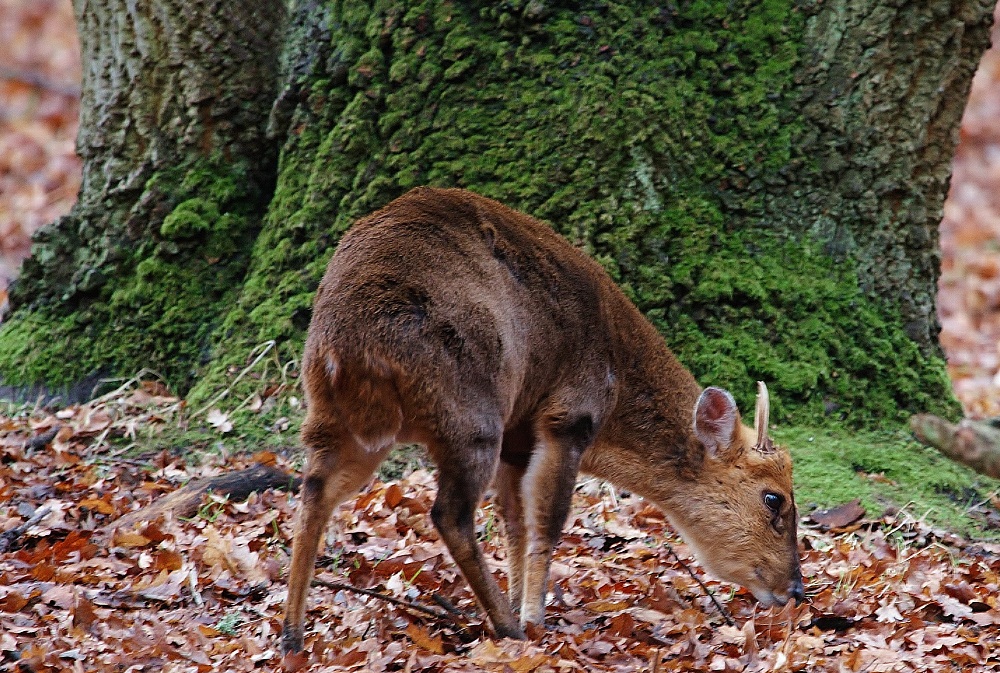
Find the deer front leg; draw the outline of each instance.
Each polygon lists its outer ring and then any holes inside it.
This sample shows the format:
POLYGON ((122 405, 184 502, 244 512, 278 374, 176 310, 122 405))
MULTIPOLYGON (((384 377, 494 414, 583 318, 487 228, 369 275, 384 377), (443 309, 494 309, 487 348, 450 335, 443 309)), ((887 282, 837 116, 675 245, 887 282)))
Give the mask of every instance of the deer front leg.
POLYGON ((571 423, 560 422, 541 429, 539 442, 530 460, 523 482, 523 495, 527 537, 520 619, 521 625, 544 622, 548 575, 553 551, 558 542, 569 511, 582 455, 592 441, 593 431, 590 417, 586 416, 571 423))

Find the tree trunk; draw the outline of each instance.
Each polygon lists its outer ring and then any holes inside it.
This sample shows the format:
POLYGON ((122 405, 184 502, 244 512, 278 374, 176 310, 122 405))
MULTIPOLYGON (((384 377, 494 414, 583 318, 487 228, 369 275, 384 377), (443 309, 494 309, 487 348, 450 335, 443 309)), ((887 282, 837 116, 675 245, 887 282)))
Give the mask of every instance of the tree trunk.
MULTIPOLYGON (((100 220, 71 264, 49 233, 15 298, 21 309, 0 333, 0 375, 10 383, 65 382, 103 367, 122 373, 150 364, 184 387, 200 373, 190 398, 203 399, 243 371, 255 346, 274 339, 284 360, 298 356, 313 292, 341 233, 352 221, 418 184, 465 186, 547 220, 606 267, 702 382, 728 386, 748 405, 758 378, 774 389, 776 419, 812 422, 833 416, 861 425, 903 421, 910 410, 952 413, 957 409, 943 369, 933 303, 937 270, 937 232, 959 120, 975 66, 988 44, 990 5, 984 0, 909 2, 902 0, 688 0, 652 7, 636 2, 562 3, 526 0, 501 3, 387 2, 298 2, 285 41, 288 67, 272 120, 272 132, 283 143, 281 167, 259 236, 252 215, 261 199, 237 197, 215 210, 197 207, 199 227, 211 229, 239 206, 240 222, 221 225, 236 250, 205 256, 201 228, 178 243, 161 224, 185 202, 170 201, 158 225, 128 239, 128 216, 100 220), (149 322, 144 348, 95 348, 84 316, 100 305, 104 321, 121 321, 152 306, 164 262, 216 269, 227 260, 225 283, 196 289, 186 333, 167 320, 149 322), (84 282, 97 254, 125 256, 127 272, 84 282), (57 335, 36 349, 7 345, 32 329, 57 335), (256 236, 245 278, 238 249, 256 236)), ((220 33, 211 33, 215 58, 195 49, 203 68, 232 66, 220 33)), ((221 161, 212 164, 210 185, 188 180, 183 200, 212 199, 221 161)), ((194 134, 179 134, 173 164, 204 156, 194 134)), ((89 154, 84 199, 120 183, 97 177, 89 154)), ((271 108, 262 95, 219 120, 230 122, 271 108)), ((131 207, 146 208, 147 179, 131 195, 131 207)), ((108 129, 88 116, 84 138, 96 139, 108 129)), ((107 112, 128 110, 129 102, 106 95, 107 112)))
POLYGON ((236 297, 275 177, 278 144, 266 137, 266 123, 277 91, 284 6, 282 0, 249 3, 175 0, 154 3, 119 0, 76 0, 84 70, 78 150, 85 167, 79 200, 69 215, 37 232, 32 253, 10 295, 18 310, 3 328, 0 376, 7 384, 67 384, 105 374, 127 375, 147 366, 158 370, 174 383, 185 387, 213 345, 212 335, 223 308, 236 297))

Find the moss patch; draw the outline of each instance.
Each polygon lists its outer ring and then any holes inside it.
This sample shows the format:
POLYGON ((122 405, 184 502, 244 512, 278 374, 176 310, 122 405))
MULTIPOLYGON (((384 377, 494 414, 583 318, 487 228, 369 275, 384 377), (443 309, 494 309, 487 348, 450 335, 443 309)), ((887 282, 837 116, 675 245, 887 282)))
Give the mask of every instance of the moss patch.
POLYGON ((739 233, 713 241, 699 240, 697 227, 676 231, 690 257, 677 264, 641 270, 626 287, 651 318, 686 365, 703 381, 732 389, 743 409, 754 406, 755 381, 763 380, 775 391, 772 418, 799 425, 833 422, 872 427, 905 422, 909 410, 934 409, 943 414, 951 413, 950 386, 941 360, 929 360, 906 335, 892 306, 867 297, 860 289, 852 271, 836 265, 809 241, 781 240, 757 233, 739 233))
POLYGON ((782 427, 774 432, 775 439, 792 453, 797 506, 803 516, 813 509, 835 506, 859 497, 870 516, 879 516, 889 507, 904 507, 913 518, 925 517, 931 523, 968 536, 993 539, 1000 538, 1000 531, 988 525, 982 517, 968 511, 970 507, 985 502, 1000 485, 997 481, 980 475, 943 457, 937 452, 916 442, 903 430, 849 434, 828 428, 782 427))
POLYGON ((5 385, 30 385, 40 382, 57 387, 100 372, 128 376, 145 367, 158 371, 175 389, 185 391, 201 367, 212 358, 213 333, 221 308, 235 300, 249 257, 249 249, 256 233, 255 210, 260 207, 261 195, 253 191, 245 166, 229 164, 221 159, 198 161, 157 174, 147 182, 142 199, 162 203, 165 213, 158 230, 139 240, 121 240, 117 245, 120 260, 108 261, 103 274, 115 273, 114 282, 100 283, 95 296, 76 306, 49 304, 17 312, 0 327, 0 370, 5 385))

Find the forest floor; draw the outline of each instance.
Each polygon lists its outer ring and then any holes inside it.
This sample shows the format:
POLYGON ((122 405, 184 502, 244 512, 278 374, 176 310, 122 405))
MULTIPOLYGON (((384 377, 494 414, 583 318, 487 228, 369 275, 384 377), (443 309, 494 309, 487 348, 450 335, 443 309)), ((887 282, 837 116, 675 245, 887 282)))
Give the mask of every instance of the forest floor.
MULTIPOLYGON (((745 590, 707 578, 656 507, 593 480, 582 482, 551 572, 554 582, 545 630, 533 631, 529 642, 490 640, 471 594, 429 521, 434 489, 432 473, 419 468, 397 481, 371 483, 357 500, 337 509, 317 575, 326 585, 312 588, 307 623, 307 661, 285 661, 291 669, 336 671, 786 671, 988 671, 1000 667, 1000 544, 971 541, 918 520, 906 508, 869 519, 855 502, 803 516, 800 534, 807 603, 763 611, 745 590)), ((133 382, 92 403, 55 412, 12 408, 0 415, 0 617, 0 671, 243 671, 280 669, 279 639, 295 499, 292 494, 268 488, 244 501, 208 494, 190 511, 116 528, 110 524, 196 479, 232 471, 257 461, 294 473, 294 453, 262 451, 253 456, 200 451, 200 464, 156 448, 149 434, 184 422, 185 406, 155 382, 133 382)), ((477 520, 479 537, 502 585, 504 553, 492 505, 486 501, 477 520)), ((212 418, 223 430, 228 420, 220 412, 212 418)))
MULTIPOLYGON (((432 475, 420 468, 394 481, 377 481, 336 513, 319 578, 344 587, 312 589, 307 639, 313 670, 664 671, 810 670, 825 671, 996 670, 1000 665, 1000 546, 990 541, 1000 524, 996 483, 972 475, 897 432, 859 436, 781 427, 774 434, 794 452, 808 603, 779 610, 761 610, 745 591, 708 579, 656 509, 593 480, 582 484, 553 568, 554 589, 545 629, 526 643, 490 640, 468 590, 426 515, 434 493, 432 475), (687 568, 703 579, 735 623, 731 626, 687 568), (369 588, 410 606, 357 592, 369 588), (810 505, 843 505, 825 516, 810 505)), ((156 383, 133 384, 102 400, 57 411, 0 405, 0 671, 234 671, 279 668, 278 640, 295 498, 282 491, 266 490, 243 502, 208 495, 195 512, 113 532, 105 526, 190 481, 238 469, 255 459, 243 451, 264 441, 241 433, 237 414, 223 404, 197 417, 156 383), (199 450, 178 451, 177 428, 208 427, 199 450)), ((71 208, 80 180, 80 163, 73 150, 79 104, 80 68, 70 0, 0 0, 0 315, 7 285, 30 246, 30 233, 71 208)), ((1000 53, 996 48, 985 57, 970 98, 942 229, 941 337, 958 397, 972 418, 1000 414, 1000 53)), ((288 419, 272 413, 276 432, 255 458, 292 473, 300 465, 288 419)), ((482 542, 501 575, 503 553, 489 502, 477 520, 482 542)), ((266 394, 248 404, 268 406, 274 400, 266 394)))

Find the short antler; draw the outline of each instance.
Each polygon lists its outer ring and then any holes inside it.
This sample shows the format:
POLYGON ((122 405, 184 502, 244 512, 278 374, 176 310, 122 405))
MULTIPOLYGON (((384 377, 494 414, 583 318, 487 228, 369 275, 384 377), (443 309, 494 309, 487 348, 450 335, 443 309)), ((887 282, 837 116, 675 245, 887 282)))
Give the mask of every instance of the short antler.
POLYGON ((768 435, 769 415, 769 394, 765 383, 758 380, 758 393, 755 416, 755 428, 757 436, 757 440, 754 448, 759 451, 767 453, 773 451, 774 447, 773 443, 768 435))

